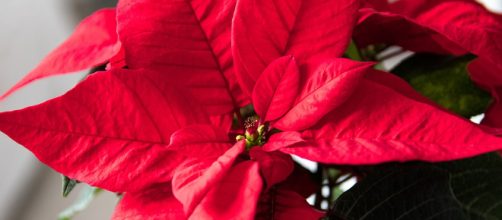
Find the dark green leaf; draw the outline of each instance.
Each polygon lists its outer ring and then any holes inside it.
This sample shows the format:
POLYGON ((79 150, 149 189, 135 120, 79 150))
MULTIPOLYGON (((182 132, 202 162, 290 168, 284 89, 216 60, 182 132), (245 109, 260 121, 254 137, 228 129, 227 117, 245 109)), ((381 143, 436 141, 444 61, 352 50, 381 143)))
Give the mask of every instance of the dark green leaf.
POLYGON ((330 219, 355 219, 359 220, 386 219, 418 220, 429 219, 487 219, 491 220, 502 219, 502 158, 497 154, 489 154, 474 158, 442 163, 421 163, 417 162, 402 164, 390 164, 373 167, 365 178, 339 197, 329 214, 330 219))
POLYGON ((415 54, 402 62, 391 71, 409 82, 417 91, 444 107, 465 117, 469 117, 483 113, 491 101, 490 95, 476 86, 470 79, 467 70, 466 66, 473 58, 473 56, 456 57, 427 54, 415 54))
POLYGON ((70 178, 66 176, 62 176, 62 191, 63 197, 67 197, 74 188, 79 182, 76 180, 70 179, 70 178))
POLYGON ((354 42, 355 41, 351 41, 345 53, 346 57, 355 60, 359 60, 359 61, 363 60, 359 52, 359 50, 357 46, 354 42))

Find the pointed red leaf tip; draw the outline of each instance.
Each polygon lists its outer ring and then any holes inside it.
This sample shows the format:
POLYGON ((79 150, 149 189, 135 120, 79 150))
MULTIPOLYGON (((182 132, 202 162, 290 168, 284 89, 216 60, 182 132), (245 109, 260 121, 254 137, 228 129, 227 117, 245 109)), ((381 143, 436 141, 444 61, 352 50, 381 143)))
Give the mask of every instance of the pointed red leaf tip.
POLYGON ((189 86, 196 92, 196 96, 203 96, 209 112, 220 113, 227 113, 232 111, 236 105, 243 106, 249 103, 249 98, 244 96, 235 78, 232 57, 230 47, 230 25, 235 6, 235 0, 121 0, 117 7, 118 33, 124 48, 126 62, 131 69, 146 68, 162 71, 168 74, 189 86))
POLYGON ((278 183, 283 181, 290 175, 294 168, 294 164, 291 156, 278 151, 272 152, 266 152, 259 148, 252 148, 249 152, 251 159, 258 162, 260 167, 260 172, 265 180, 267 189, 278 183))
POLYGON ((41 104, 21 110, 0 113, 0 130, 31 151, 43 162, 59 172, 74 179, 112 191, 137 191, 155 183, 170 181, 175 167, 180 163, 181 157, 175 150, 171 150, 168 146, 171 134, 182 127, 192 124, 209 123, 203 111, 191 103, 192 98, 184 94, 184 90, 168 83, 164 78, 165 73, 159 73, 124 70, 114 70, 112 71, 95 73, 64 95, 41 104))
MULTIPOLYGON (((403 79, 393 74, 389 74, 389 73, 373 69, 366 73, 365 78, 373 82, 381 84, 389 88, 394 90, 398 93, 407 97, 415 100, 421 102, 443 109, 444 108, 440 106, 426 97, 422 95, 418 92, 412 87, 403 79)), ((449 110, 444 110, 447 111, 449 110)))
MULTIPOLYGON (((398 91, 383 84, 369 80, 364 80, 358 88, 344 104, 330 113, 319 123, 310 129, 302 132, 284 132, 281 137, 302 137, 304 141, 294 141, 294 146, 279 149, 286 153, 291 153, 310 160, 326 163, 343 164, 372 164, 391 161, 408 161, 412 160, 433 161, 444 161, 468 157, 500 149, 502 145, 502 139, 486 133, 479 127, 469 121, 423 102, 402 94, 398 91)), ((267 143, 275 147, 272 138, 267 143)), ((285 140, 275 139, 281 142, 285 140)))
POLYGON ((110 58, 118 52, 120 48, 120 44, 117 39, 115 15, 115 9, 102 9, 89 16, 80 23, 70 37, 58 47, 45 57, 39 65, 30 72, 20 81, 4 94, 0 98, 2 100, 20 88, 35 80, 55 75, 61 74, 70 73, 90 68, 106 63, 110 58))
POLYGON ((305 198, 298 194, 297 193, 279 188, 280 189, 268 193, 267 196, 262 196, 259 208, 259 212, 255 219, 258 220, 267 220, 271 219, 278 220, 317 220, 322 218, 325 214, 324 212, 317 210, 308 204, 305 198))
MULTIPOLYGON (((180 151, 185 153, 187 157, 176 170, 173 179, 173 190, 174 194, 179 201, 183 203, 185 212, 188 216, 200 202, 210 189, 216 186, 227 173, 240 153, 244 152, 245 148, 245 141, 237 142, 232 148, 229 142, 222 142, 217 139, 207 140, 204 138, 199 138, 190 143, 180 147, 180 151)), ((200 129, 198 133, 205 133, 200 129)))
POLYGON ((341 105, 350 97, 352 93, 358 86, 364 75, 371 69, 372 63, 368 63, 358 62, 346 59, 339 58, 325 61, 319 65, 315 64, 308 67, 306 72, 310 74, 301 86, 301 91, 297 97, 293 106, 284 116, 273 123, 273 126, 283 131, 302 130, 308 128, 316 123, 329 112, 341 105), (316 69, 311 71, 308 69, 316 69))
POLYGON ((209 125, 192 125, 181 129, 172 135, 170 148, 185 156, 185 160, 179 165, 175 171, 172 183, 174 195, 184 206, 185 214, 190 215, 195 207, 211 188, 221 180, 232 165, 236 157, 245 150, 245 143, 239 143, 232 147, 227 134, 219 129, 213 127, 209 125))
POLYGON ((246 93, 251 94, 254 86, 260 75, 271 62, 280 57, 289 54, 293 55, 301 64, 315 60, 342 56, 351 38, 352 30, 357 18, 356 14, 359 7, 359 0, 238 0, 232 27, 232 51, 237 72, 237 79, 246 93))
POLYGON ((300 72, 293 56, 285 56, 273 61, 264 71, 257 82, 253 90, 252 99, 255 111, 264 121, 272 121, 282 116, 288 111, 295 100, 299 88, 300 72))
POLYGON ((211 190, 196 208, 189 219, 254 219, 257 204, 263 185, 263 181, 259 173, 259 167, 258 163, 251 161, 245 161, 234 166, 220 183, 211 190))
POLYGON ((126 193, 116 207, 111 220, 157 220, 161 219, 178 220, 185 220, 186 217, 183 211, 181 203, 174 197, 168 184, 164 184, 142 191, 134 193, 126 193))

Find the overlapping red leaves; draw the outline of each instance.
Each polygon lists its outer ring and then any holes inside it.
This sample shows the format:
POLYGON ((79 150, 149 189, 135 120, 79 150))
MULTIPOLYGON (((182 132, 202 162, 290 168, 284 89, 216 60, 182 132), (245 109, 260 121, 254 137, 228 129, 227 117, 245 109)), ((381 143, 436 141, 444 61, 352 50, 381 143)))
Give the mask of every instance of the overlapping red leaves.
MULTIPOLYGON (((121 0, 116 8, 99 11, 83 21, 70 38, 51 54, 33 71, 7 94, 36 79, 56 74, 71 72, 107 63, 107 71, 92 74, 66 94, 41 104, 20 110, 0 113, 0 130, 33 152, 40 160, 59 172, 74 179, 112 191, 125 193, 114 214, 114 219, 254 219, 317 219, 324 214, 308 205, 301 191, 289 186, 302 183, 292 182, 296 173, 290 154, 326 164, 373 164, 391 161, 444 161, 468 157, 502 148, 502 139, 486 132, 477 125, 439 107, 417 93, 402 80, 393 75, 372 69, 373 64, 341 58, 353 36, 363 46, 375 43, 396 44, 411 50, 453 54, 474 53, 480 58, 471 65, 474 80, 492 91, 499 102, 501 79, 493 69, 499 68, 501 48, 496 40, 500 32, 500 19, 472 1, 399 1, 404 6, 389 5, 385 2, 362 2, 353 0, 121 0), (231 128, 234 115, 247 104, 252 104, 259 118, 254 118, 254 126, 231 128), (244 140, 235 141, 235 132, 245 135, 244 140)), ((500 125, 498 101, 487 115, 488 125, 500 125)))

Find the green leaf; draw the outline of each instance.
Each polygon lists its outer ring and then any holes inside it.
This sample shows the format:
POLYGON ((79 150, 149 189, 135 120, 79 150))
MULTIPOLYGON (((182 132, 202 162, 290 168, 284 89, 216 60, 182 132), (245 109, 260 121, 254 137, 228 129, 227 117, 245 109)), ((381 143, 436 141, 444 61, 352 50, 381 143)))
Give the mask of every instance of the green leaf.
POLYGON ((486 219, 491 220, 502 219, 502 158, 497 154, 489 154, 474 158, 443 163, 422 163, 390 164, 373 167, 365 178, 339 197, 329 214, 329 219, 355 219, 359 220, 382 219, 453 219, 457 220, 470 219, 486 219))
POLYGON ((70 179, 70 178, 66 176, 62 176, 62 191, 63 197, 67 197, 74 188, 79 182, 76 180, 70 179))
POLYGON ((86 185, 84 185, 76 201, 69 207, 59 214, 58 220, 69 220, 73 217, 78 213, 86 209, 92 201, 102 190, 98 188, 93 187, 86 185))
POLYGON ((479 88, 470 80, 466 66, 474 57, 469 55, 461 57, 456 57, 428 54, 416 54, 402 61, 392 72, 398 75, 410 83, 417 91, 444 107, 462 116, 469 118, 469 117, 483 113, 491 102, 491 98, 489 94, 479 88))
POLYGON ((359 52, 359 50, 357 46, 354 41, 351 41, 347 48, 346 52, 345 53, 346 57, 355 60, 359 60, 359 61, 363 60, 359 52))

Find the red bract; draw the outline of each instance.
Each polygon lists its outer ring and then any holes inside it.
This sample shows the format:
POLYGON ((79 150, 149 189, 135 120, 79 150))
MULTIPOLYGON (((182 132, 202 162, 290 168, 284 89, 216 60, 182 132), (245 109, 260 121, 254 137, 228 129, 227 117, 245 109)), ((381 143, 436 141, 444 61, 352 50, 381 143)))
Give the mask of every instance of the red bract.
MULTIPOLYGON (((189 152, 188 159, 176 169, 173 181, 173 190, 175 197, 184 204, 185 213, 192 218, 200 219, 230 216, 247 219, 257 215, 267 214, 272 208, 272 212, 279 214, 286 210, 278 210, 267 203, 271 199, 282 199, 282 196, 275 195, 270 199, 269 194, 272 187, 279 187, 293 171, 293 163, 290 156, 279 152, 265 152, 259 148, 254 148, 249 151, 248 159, 238 157, 244 150, 245 142, 241 141, 230 147, 230 143, 224 134, 209 126, 190 126, 175 133, 172 137, 172 146, 182 151, 189 152), (242 184, 225 183, 227 178, 231 178, 241 172, 233 171, 244 164, 255 167, 254 174, 248 177, 253 183, 243 188, 242 184), (238 206, 232 209, 226 208, 230 203, 238 206), (266 189, 262 189, 263 179, 265 183, 266 189), (254 209, 258 204, 258 211, 256 214, 254 209), (224 200, 227 194, 229 201, 224 200), (225 152, 225 148, 230 149, 225 152), (244 197, 235 197, 243 195, 244 197)), ((316 217, 320 217, 323 213, 311 208, 304 198, 293 204, 302 204, 306 210, 307 206, 316 217)), ((308 214, 301 217, 309 219, 308 214)))
POLYGON ((181 203, 173 197, 169 185, 161 185, 154 188, 140 192, 125 194, 117 206, 111 220, 118 220, 129 219, 133 220, 156 219, 164 219, 181 220, 186 219, 181 203))
POLYGON ((497 40, 502 34, 502 25, 501 20, 474 1, 458 0, 441 0, 437 1, 425 0, 418 1, 408 0, 402 0, 395 3, 389 3, 386 7, 379 10, 368 8, 360 9, 361 17, 354 33, 356 40, 363 46, 374 43, 389 43, 399 45, 414 51, 452 53, 457 55, 469 52, 488 59, 494 64, 498 64, 498 59, 501 55, 502 46, 497 40))
POLYGON ((502 76, 500 73, 501 69, 499 69, 493 66, 487 65, 489 62, 482 59, 477 59, 470 63, 468 67, 472 80, 485 89, 491 93, 493 98, 493 102, 486 111, 483 119, 482 124, 492 127, 498 128, 502 128, 502 76))
POLYGON ((249 102, 247 97, 243 95, 235 79, 230 48, 230 25, 235 4, 235 0, 217 1, 128 1, 124 0, 119 3, 116 14, 114 9, 108 9, 98 12, 82 22, 75 32, 70 38, 51 54, 32 72, 22 81, 12 89, 9 93, 33 80, 46 76, 76 71, 102 64, 110 61, 110 68, 120 68, 125 65, 129 69, 139 70, 145 69, 165 72, 171 80, 188 88, 195 98, 205 105, 213 121, 230 124, 229 116, 235 107, 242 106, 249 102), (176 35, 169 34, 174 31, 176 35))
MULTIPOLYGON (((212 136, 207 137, 202 149, 187 147, 190 140, 199 140, 212 129, 205 129, 193 136, 170 136, 174 131, 192 124, 210 124, 205 112, 214 119, 232 112, 234 108, 245 102, 245 98, 238 94, 237 80, 231 80, 233 70, 229 49, 229 38, 230 16, 223 16, 233 13, 233 1, 196 2, 178 1, 160 2, 156 1, 121 1, 118 7, 118 30, 123 50, 111 58, 111 70, 94 74, 65 95, 42 104, 22 110, 0 114, 0 129, 33 152, 40 160, 69 177, 112 191, 127 192, 122 204, 117 209, 116 218, 148 218, 194 216, 240 216, 251 219, 255 213, 252 205, 256 206, 261 193, 262 179, 258 173, 259 163, 264 167, 273 167, 273 160, 265 156, 253 156, 257 162, 241 162, 232 167, 235 159, 243 149, 234 147, 226 154, 231 145, 226 136, 226 129, 222 129, 224 143, 211 144, 212 136), (185 207, 182 215, 176 212, 171 215, 164 213, 176 210, 179 203, 169 197, 171 189, 166 188, 173 177, 174 192, 185 207), (189 179, 199 171, 205 171, 210 175, 195 182, 189 179), (115 65, 123 59, 129 70, 120 70, 121 65, 115 65), (221 199, 221 190, 228 190, 226 200, 221 199), (201 153, 203 148, 207 153, 200 157, 190 157, 201 153), (164 209, 156 210, 161 204, 170 204, 164 209), (226 210, 229 202, 234 208, 226 210), (220 169, 219 164, 228 164, 220 169), (157 192, 162 196, 151 196, 157 192), (236 179, 243 182, 236 184, 236 179), (163 21, 169 21, 167 26, 163 21)), ((291 157, 277 156, 288 165, 292 166, 291 157)), ((272 184, 286 177, 279 179, 268 174, 272 184)), ((223 124, 215 123, 225 128, 230 124, 225 120, 220 120, 223 124)), ((291 170, 286 167, 283 176, 287 176, 291 170)))
POLYGON ((494 72, 500 72, 502 68, 499 61, 502 57, 502 44, 498 41, 502 36, 502 17, 491 13, 476 2, 471 0, 423 0, 419 1, 409 0, 402 0, 395 3, 389 3, 385 4, 381 1, 369 1, 372 8, 365 8, 360 10, 361 16, 357 27, 354 36, 360 45, 364 46, 375 43, 383 43, 396 44, 412 51, 440 53, 459 55, 470 52, 480 57, 472 63, 469 68, 473 80, 491 92, 495 101, 487 113, 483 123, 491 126, 502 127, 498 113, 502 112, 499 101, 501 94, 498 88, 502 85, 499 80, 492 80, 498 77, 494 72))
POLYGON ((341 1, 329 0, 238 0, 237 7, 232 28, 232 40, 233 44, 232 51, 234 56, 238 79, 245 92, 251 94, 255 83, 265 68, 274 60, 285 55, 293 55, 300 64, 315 60, 341 56, 349 42, 353 27, 356 21, 355 13, 359 6, 359 0, 345 0, 341 1))
POLYGON ((315 161, 333 164, 371 164, 384 162, 417 160, 440 161, 462 158, 498 149, 502 146, 502 139, 486 133, 478 126, 438 107, 417 93, 403 81, 392 75, 371 69, 373 64, 340 58, 350 39, 359 4, 358 0, 328 1, 296 0, 292 1, 228 0, 193 1, 171 0, 121 0, 117 9, 117 24, 122 50, 110 60, 110 70, 93 74, 63 96, 23 110, 0 113, 0 130, 28 148, 41 160, 66 176, 110 190, 126 193, 114 213, 114 219, 250 219, 254 218, 279 219, 317 219, 324 215, 307 204, 304 197, 311 193, 311 187, 299 188, 296 180, 301 174, 294 166, 290 153, 315 161), (241 129, 236 141, 229 131, 231 115, 251 100, 257 114, 246 119, 246 127, 241 129))
MULTIPOLYGON (((329 59, 340 54, 335 51, 344 51, 348 38, 343 38, 336 42, 336 37, 328 37, 331 29, 314 29, 310 32, 289 31, 296 26, 289 26, 283 22, 283 28, 265 28, 272 22, 264 22, 249 33, 252 37, 241 36, 244 27, 254 21, 252 13, 273 19, 279 16, 281 21, 288 21, 288 15, 278 11, 277 7, 267 7, 261 10, 253 10, 253 4, 249 3, 248 7, 237 7, 234 22, 234 33, 233 38, 237 67, 242 66, 237 73, 243 88, 253 88, 253 102, 259 116, 273 127, 286 132, 272 135, 264 147, 268 150, 280 149, 284 152, 297 154, 302 157, 321 162, 343 164, 362 164, 414 160, 440 161, 471 156, 497 149, 501 140, 485 133, 475 125, 440 108, 423 98, 403 81, 389 74, 369 71, 369 64, 342 59, 329 59), (302 39, 324 35, 306 45, 304 41, 292 41, 287 39, 302 39), (285 54, 292 54, 295 58, 287 57, 271 60, 285 54), (319 54, 310 54, 310 48, 318 48, 319 54), (254 42, 261 42, 252 50, 248 49, 254 42), (274 29, 265 35, 263 30, 274 29), (244 55, 249 58, 239 60, 244 55), (286 84, 291 90, 284 89, 286 84), (297 49, 288 51, 288 47, 297 49), (294 101, 287 98, 296 97, 294 101), (448 133, 443 134, 447 127, 448 133), (326 54, 322 51, 332 51, 326 54), (276 44, 284 41, 288 43, 276 44), (329 157, 323 155, 334 155, 329 157)), ((357 1, 346 1, 340 7, 319 16, 296 17, 295 24, 310 24, 314 27, 321 27, 326 22, 330 22, 330 12, 341 10, 337 15, 341 16, 348 11, 357 10, 357 1)), ((342 33, 348 32, 352 29, 350 19, 342 19, 345 23, 339 22, 338 30, 342 33)), ((323 4, 313 3, 306 5, 306 10, 310 7, 316 7, 323 4)))
POLYGON ((125 50, 125 57, 128 67, 134 69, 143 68, 154 69, 158 71, 162 71, 171 76, 173 81, 184 84, 191 88, 196 98, 200 98, 200 102, 207 105, 209 112, 224 113, 231 112, 235 106, 241 106, 247 102, 247 98, 243 96, 236 82, 230 47, 230 25, 235 5, 235 0, 212 0, 208 1, 202 0, 188 1, 184 0, 164 1, 144 0, 139 1, 121 0, 117 7, 118 34, 125 50), (234 99, 228 95, 233 94, 234 99))
POLYGON ((189 124, 209 122, 201 109, 189 102, 190 96, 184 95, 181 89, 167 82, 164 73, 123 70, 115 70, 108 72, 101 72, 91 76, 65 95, 36 106, 17 111, 0 113, 0 129, 12 138, 29 149, 42 161, 54 169, 72 178, 113 191, 136 191, 158 182, 165 182, 171 180, 175 166, 183 159, 177 152, 169 148, 170 137, 173 132, 189 124), (158 170, 159 166, 166 169, 158 170))
MULTIPOLYGON (((286 131, 271 136, 264 148, 271 151, 279 149, 284 152, 293 154, 319 162, 341 164, 364 164, 391 161, 423 160, 430 161, 440 161, 456 159, 496 150, 502 140, 486 133, 476 125, 435 106, 415 92, 404 81, 387 73, 371 71, 367 64, 341 59, 336 59, 327 62, 316 70, 306 82, 303 90, 318 92, 307 106, 301 97, 310 95, 299 95, 291 110, 294 114, 287 113, 283 117, 271 122, 271 125, 286 131), (322 79, 317 81, 322 89, 308 89, 316 79, 322 79), (312 107, 308 110, 295 111, 296 106, 312 107), (332 96, 326 94, 337 94, 332 96)), ((272 97, 277 94, 264 94, 264 97, 272 97)), ((255 88, 260 88, 260 80, 255 88)), ((278 74, 278 70, 269 73, 278 74)))
POLYGON ((4 94, 0 98, 3 99, 18 89, 33 81, 38 79, 55 75, 74 72, 94 67, 105 63, 120 50, 120 44, 117 38, 115 16, 115 9, 104 9, 96 12, 82 21, 71 36, 66 41, 53 51, 34 69, 19 82, 4 94))

